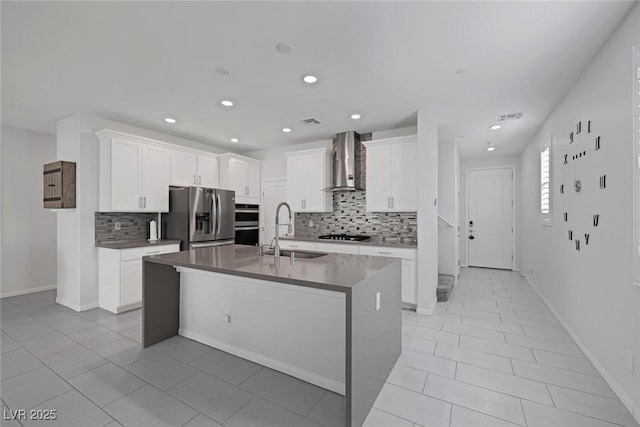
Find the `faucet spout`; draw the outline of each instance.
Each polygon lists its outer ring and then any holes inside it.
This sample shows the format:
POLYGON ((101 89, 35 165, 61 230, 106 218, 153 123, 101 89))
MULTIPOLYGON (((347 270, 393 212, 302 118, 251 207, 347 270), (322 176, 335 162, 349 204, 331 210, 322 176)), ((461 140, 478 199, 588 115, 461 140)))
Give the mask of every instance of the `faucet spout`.
POLYGON ((274 253, 274 257, 280 257, 279 234, 279 228, 281 224, 279 222, 279 214, 280 210, 283 206, 287 208, 289 216, 289 220, 288 224, 288 232, 291 232, 292 226, 292 212, 290 207, 287 202, 282 202, 277 205, 275 219, 275 240, 274 253))

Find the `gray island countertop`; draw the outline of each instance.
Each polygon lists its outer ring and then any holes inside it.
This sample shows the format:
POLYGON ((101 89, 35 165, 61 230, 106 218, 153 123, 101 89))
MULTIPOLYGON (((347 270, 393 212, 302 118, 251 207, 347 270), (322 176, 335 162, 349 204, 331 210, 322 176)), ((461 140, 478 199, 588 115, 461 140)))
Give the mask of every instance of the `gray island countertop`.
POLYGON ((314 259, 297 258, 293 260, 288 256, 282 256, 277 260, 271 255, 259 256, 256 247, 237 245, 227 245, 223 246, 202 248, 179 252, 145 257, 144 260, 156 263, 247 277, 335 291, 344 292, 393 263, 400 260, 388 257, 338 254, 328 254, 314 259))

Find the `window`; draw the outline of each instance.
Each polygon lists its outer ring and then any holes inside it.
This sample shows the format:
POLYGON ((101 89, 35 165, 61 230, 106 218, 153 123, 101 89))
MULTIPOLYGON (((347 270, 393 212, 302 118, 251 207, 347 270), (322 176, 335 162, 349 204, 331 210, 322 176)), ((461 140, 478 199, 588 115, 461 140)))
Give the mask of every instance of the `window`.
POLYGON ((543 144, 540 151, 540 207, 541 223, 544 225, 551 225, 552 221, 551 210, 551 140, 548 144, 543 144))
POLYGON ((640 43, 634 47, 634 71, 633 86, 632 90, 634 103, 633 118, 634 122, 633 126, 634 136, 633 136, 635 155, 633 160, 634 164, 634 235, 634 262, 635 268, 634 277, 634 281, 637 286, 640 286, 640 43))

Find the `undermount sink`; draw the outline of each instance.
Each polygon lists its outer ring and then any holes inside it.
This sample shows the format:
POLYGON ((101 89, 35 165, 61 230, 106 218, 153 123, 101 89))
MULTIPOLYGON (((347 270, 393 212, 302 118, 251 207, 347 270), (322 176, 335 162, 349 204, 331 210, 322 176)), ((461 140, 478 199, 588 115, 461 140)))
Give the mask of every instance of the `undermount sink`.
MULTIPOLYGON (((280 257, 289 257, 305 259, 312 259, 317 258, 328 255, 328 253, 314 252, 296 251, 284 250, 280 250, 280 257)), ((274 254, 273 250, 264 251, 264 255, 269 255, 273 256, 274 254)))
POLYGON ((292 251, 288 250, 281 250, 280 253, 281 256, 290 257, 292 256, 296 258, 305 258, 310 259, 317 258, 328 255, 327 253, 315 252, 292 251))

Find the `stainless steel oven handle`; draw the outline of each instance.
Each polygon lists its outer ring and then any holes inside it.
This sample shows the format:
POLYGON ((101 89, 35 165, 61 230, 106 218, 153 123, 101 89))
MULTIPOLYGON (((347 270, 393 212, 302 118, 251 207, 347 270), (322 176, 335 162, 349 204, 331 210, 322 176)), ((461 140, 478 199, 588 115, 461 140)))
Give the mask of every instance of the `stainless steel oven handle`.
POLYGON ((235 230, 238 231, 255 230, 259 230, 259 226, 237 226, 236 225, 235 230))

